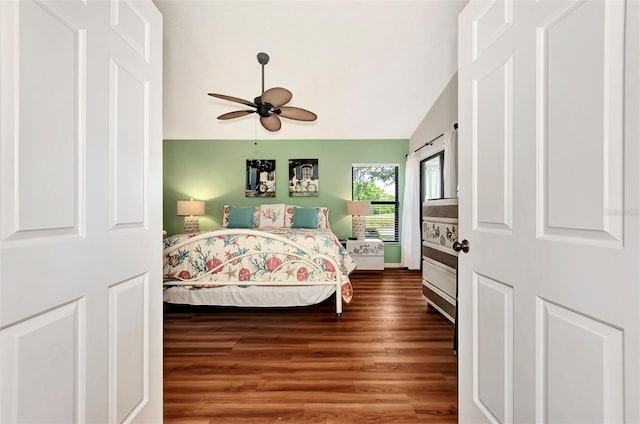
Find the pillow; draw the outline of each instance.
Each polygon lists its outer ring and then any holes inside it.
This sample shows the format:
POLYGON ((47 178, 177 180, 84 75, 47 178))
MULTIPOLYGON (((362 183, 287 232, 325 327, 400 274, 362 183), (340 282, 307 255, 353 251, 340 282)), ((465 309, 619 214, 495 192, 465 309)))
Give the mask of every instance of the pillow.
POLYGON ((285 204, 263 204, 265 205, 260 205, 259 228, 272 227, 284 227, 285 219, 285 204))
MULTIPOLYGON (((328 217, 329 211, 327 207, 318 207, 317 225, 318 226, 314 228, 325 229, 330 229, 329 221, 328 217)), ((284 227, 291 227, 293 222, 294 210, 298 208, 298 207, 290 205, 285 205, 285 218, 284 227)))
MULTIPOLYGON (((230 205, 226 204, 223 207, 223 214, 222 227, 228 227, 230 209, 230 205)), ((254 209, 252 222, 253 224, 253 228, 258 227, 260 210, 259 211, 259 207, 251 207, 254 209)))
POLYGON ((227 228, 253 228, 253 217, 255 209, 254 207, 239 207, 229 206, 229 217, 227 225, 227 228))
POLYGON ((317 228, 329 229, 330 228, 328 216, 329 210, 327 207, 319 207, 318 210, 318 219, 317 228))
POLYGON ((291 228, 317 228, 318 214, 318 208, 294 208, 293 213, 293 220, 291 228))

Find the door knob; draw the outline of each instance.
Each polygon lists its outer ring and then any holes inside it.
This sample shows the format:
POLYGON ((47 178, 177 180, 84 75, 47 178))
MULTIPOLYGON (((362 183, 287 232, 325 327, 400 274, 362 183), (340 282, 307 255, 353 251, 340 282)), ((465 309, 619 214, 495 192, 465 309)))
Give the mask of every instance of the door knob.
POLYGON ((458 252, 463 251, 461 252, 467 253, 468 252, 470 248, 470 244, 468 240, 465 239, 461 241, 463 242, 457 242, 459 241, 454 242, 452 247, 454 251, 458 252))

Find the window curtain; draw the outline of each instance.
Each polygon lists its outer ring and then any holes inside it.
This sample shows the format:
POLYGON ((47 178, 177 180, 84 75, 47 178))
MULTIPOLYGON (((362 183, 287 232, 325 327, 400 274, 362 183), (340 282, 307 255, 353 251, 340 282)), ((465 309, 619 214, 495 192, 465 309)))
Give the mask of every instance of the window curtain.
POLYGON ((401 247, 401 266, 406 267, 412 270, 420 269, 421 251, 421 230, 419 208, 420 208, 419 187, 419 165, 414 151, 407 156, 405 172, 405 183, 403 209, 402 216, 401 247))
POLYGON ((457 130, 449 130, 444 133, 444 146, 445 150, 444 159, 444 167, 443 171, 444 177, 444 198, 454 198, 458 197, 457 165, 457 130))

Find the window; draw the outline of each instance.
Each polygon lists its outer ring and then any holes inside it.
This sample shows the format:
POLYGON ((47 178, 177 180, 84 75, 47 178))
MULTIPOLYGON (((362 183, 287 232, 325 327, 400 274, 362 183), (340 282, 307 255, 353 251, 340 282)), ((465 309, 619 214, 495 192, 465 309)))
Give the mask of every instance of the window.
POLYGON ((312 179, 313 177, 313 166, 309 164, 301 165, 302 179, 312 179))
POLYGON ((373 214, 366 217, 366 237, 378 238, 386 242, 398 242, 399 203, 398 190, 398 164, 352 164, 352 200, 370 200, 372 205, 373 214))

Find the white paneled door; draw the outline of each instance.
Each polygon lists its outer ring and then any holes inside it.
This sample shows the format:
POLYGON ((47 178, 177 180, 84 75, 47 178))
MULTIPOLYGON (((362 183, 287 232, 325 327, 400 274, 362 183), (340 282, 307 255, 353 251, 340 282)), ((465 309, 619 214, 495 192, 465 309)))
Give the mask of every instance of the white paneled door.
POLYGON ((640 423, 640 87, 640 2, 619 0, 557 1, 471 1, 459 16, 459 106, 460 238, 469 240, 470 251, 459 255, 459 422, 466 423, 640 423))
POLYGON ((2 179, 0 201, 0 423, 155 422, 162 421, 161 176, 162 163, 161 128, 162 17, 151 1, 116 0, 0 1, 0 171, 2 179))

